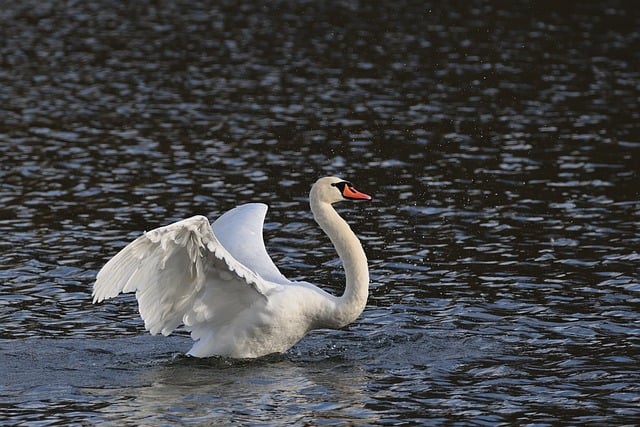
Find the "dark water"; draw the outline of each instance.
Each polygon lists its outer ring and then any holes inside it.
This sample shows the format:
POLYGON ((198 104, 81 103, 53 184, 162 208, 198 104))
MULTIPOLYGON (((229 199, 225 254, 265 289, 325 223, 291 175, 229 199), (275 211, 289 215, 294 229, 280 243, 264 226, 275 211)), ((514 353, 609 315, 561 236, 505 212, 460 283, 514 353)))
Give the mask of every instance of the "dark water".
POLYGON ((484 3, 362 2, 126 2, 0 1, 0 373, 0 422, 9 425, 280 425, 287 424, 360 425, 634 425, 640 418, 640 9, 631 3, 603 2, 484 3), (256 361, 192 360, 180 355, 191 346, 185 332, 166 339, 145 334, 131 295, 93 307, 89 298, 95 273, 116 251, 143 231, 199 212, 214 217, 240 203, 259 200, 270 204, 265 237, 273 258, 287 276, 323 284, 326 290, 340 292, 343 276, 333 250, 311 219, 305 198, 312 181, 325 174, 339 174, 376 196, 374 203, 339 208, 362 239, 370 261, 372 284, 369 305, 359 320, 342 331, 316 331, 284 355, 256 361))

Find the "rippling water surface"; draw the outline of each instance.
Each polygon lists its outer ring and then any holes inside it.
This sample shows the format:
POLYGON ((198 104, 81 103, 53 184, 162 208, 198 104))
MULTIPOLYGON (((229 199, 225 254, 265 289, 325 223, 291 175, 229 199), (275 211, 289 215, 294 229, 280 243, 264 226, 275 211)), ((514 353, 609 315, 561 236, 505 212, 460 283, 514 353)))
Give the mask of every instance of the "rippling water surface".
POLYGON ((21 425, 321 424, 536 425, 632 425, 640 419, 640 124, 640 11, 627 3, 552 4, 468 2, 433 3, 415 2, 105 2, 1 1, 0 16, 0 358, 1 423, 21 425), (337 256, 308 213, 307 191, 316 177, 336 173, 376 196, 373 203, 339 207, 361 238, 369 258, 372 281, 368 306, 360 319, 342 331, 316 331, 284 355, 252 361, 194 360, 181 356, 191 345, 184 331, 167 338, 146 335, 131 294, 96 306, 89 301, 96 271, 123 246, 144 231, 200 212, 213 218, 238 204, 256 200, 270 204, 265 231, 269 251, 286 276, 318 283, 339 294, 343 276, 337 256))

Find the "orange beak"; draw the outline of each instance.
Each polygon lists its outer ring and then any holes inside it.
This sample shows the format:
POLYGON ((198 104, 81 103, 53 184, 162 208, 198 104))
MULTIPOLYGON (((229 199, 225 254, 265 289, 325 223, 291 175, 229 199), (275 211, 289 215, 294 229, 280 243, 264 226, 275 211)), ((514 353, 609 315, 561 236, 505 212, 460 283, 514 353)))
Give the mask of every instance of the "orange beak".
POLYGON ((345 185, 342 193, 345 198, 353 200, 364 200, 368 201, 372 200, 372 197, 355 189, 354 187, 347 185, 345 185))

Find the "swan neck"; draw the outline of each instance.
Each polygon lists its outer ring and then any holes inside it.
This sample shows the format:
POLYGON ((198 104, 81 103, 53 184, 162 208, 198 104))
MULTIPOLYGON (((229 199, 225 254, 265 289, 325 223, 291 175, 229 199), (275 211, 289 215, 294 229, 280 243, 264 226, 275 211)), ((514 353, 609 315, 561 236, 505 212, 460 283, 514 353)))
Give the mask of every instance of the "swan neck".
POLYGON ((330 203, 318 201, 311 197, 311 209, 316 221, 332 242, 342 262, 345 271, 346 283, 345 290, 342 296, 336 298, 335 305, 325 320, 326 326, 335 327, 342 327, 354 321, 362 312, 365 308, 368 296, 369 275, 366 256, 359 240, 348 224, 343 220, 330 203))

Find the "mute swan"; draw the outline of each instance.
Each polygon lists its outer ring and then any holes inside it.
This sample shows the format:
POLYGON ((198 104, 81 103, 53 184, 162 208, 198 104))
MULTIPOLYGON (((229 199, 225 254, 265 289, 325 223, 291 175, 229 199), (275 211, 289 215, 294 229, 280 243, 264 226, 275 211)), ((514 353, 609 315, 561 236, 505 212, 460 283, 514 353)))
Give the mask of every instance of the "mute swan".
POLYGON ((123 292, 136 292, 140 314, 149 333, 168 335, 181 324, 185 325, 195 343, 187 354, 196 357, 222 356, 236 358, 254 358, 269 354, 285 352, 311 330, 322 328, 340 328, 354 321, 364 310, 368 295, 369 276, 366 256, 358 239, 349 226, 333 208, 331 204, 344 200, 371 200, 370 196, 356 190, 351 183, 336 177, 323 177, 313 185, 310 192, 310 207, 315 219, 331 240, 343 263, 346 276, 346 289, 341 297, 334 296, 309 283, 290 281, 283 276, 267 254, 261 233, 267 206, 259 203, 246 204, 228 211, 211 225, 205 216, 196 216, 147 232, 129 244, 104 265, 97 275, 93 290, 93 304, 114 297, 123 292))

